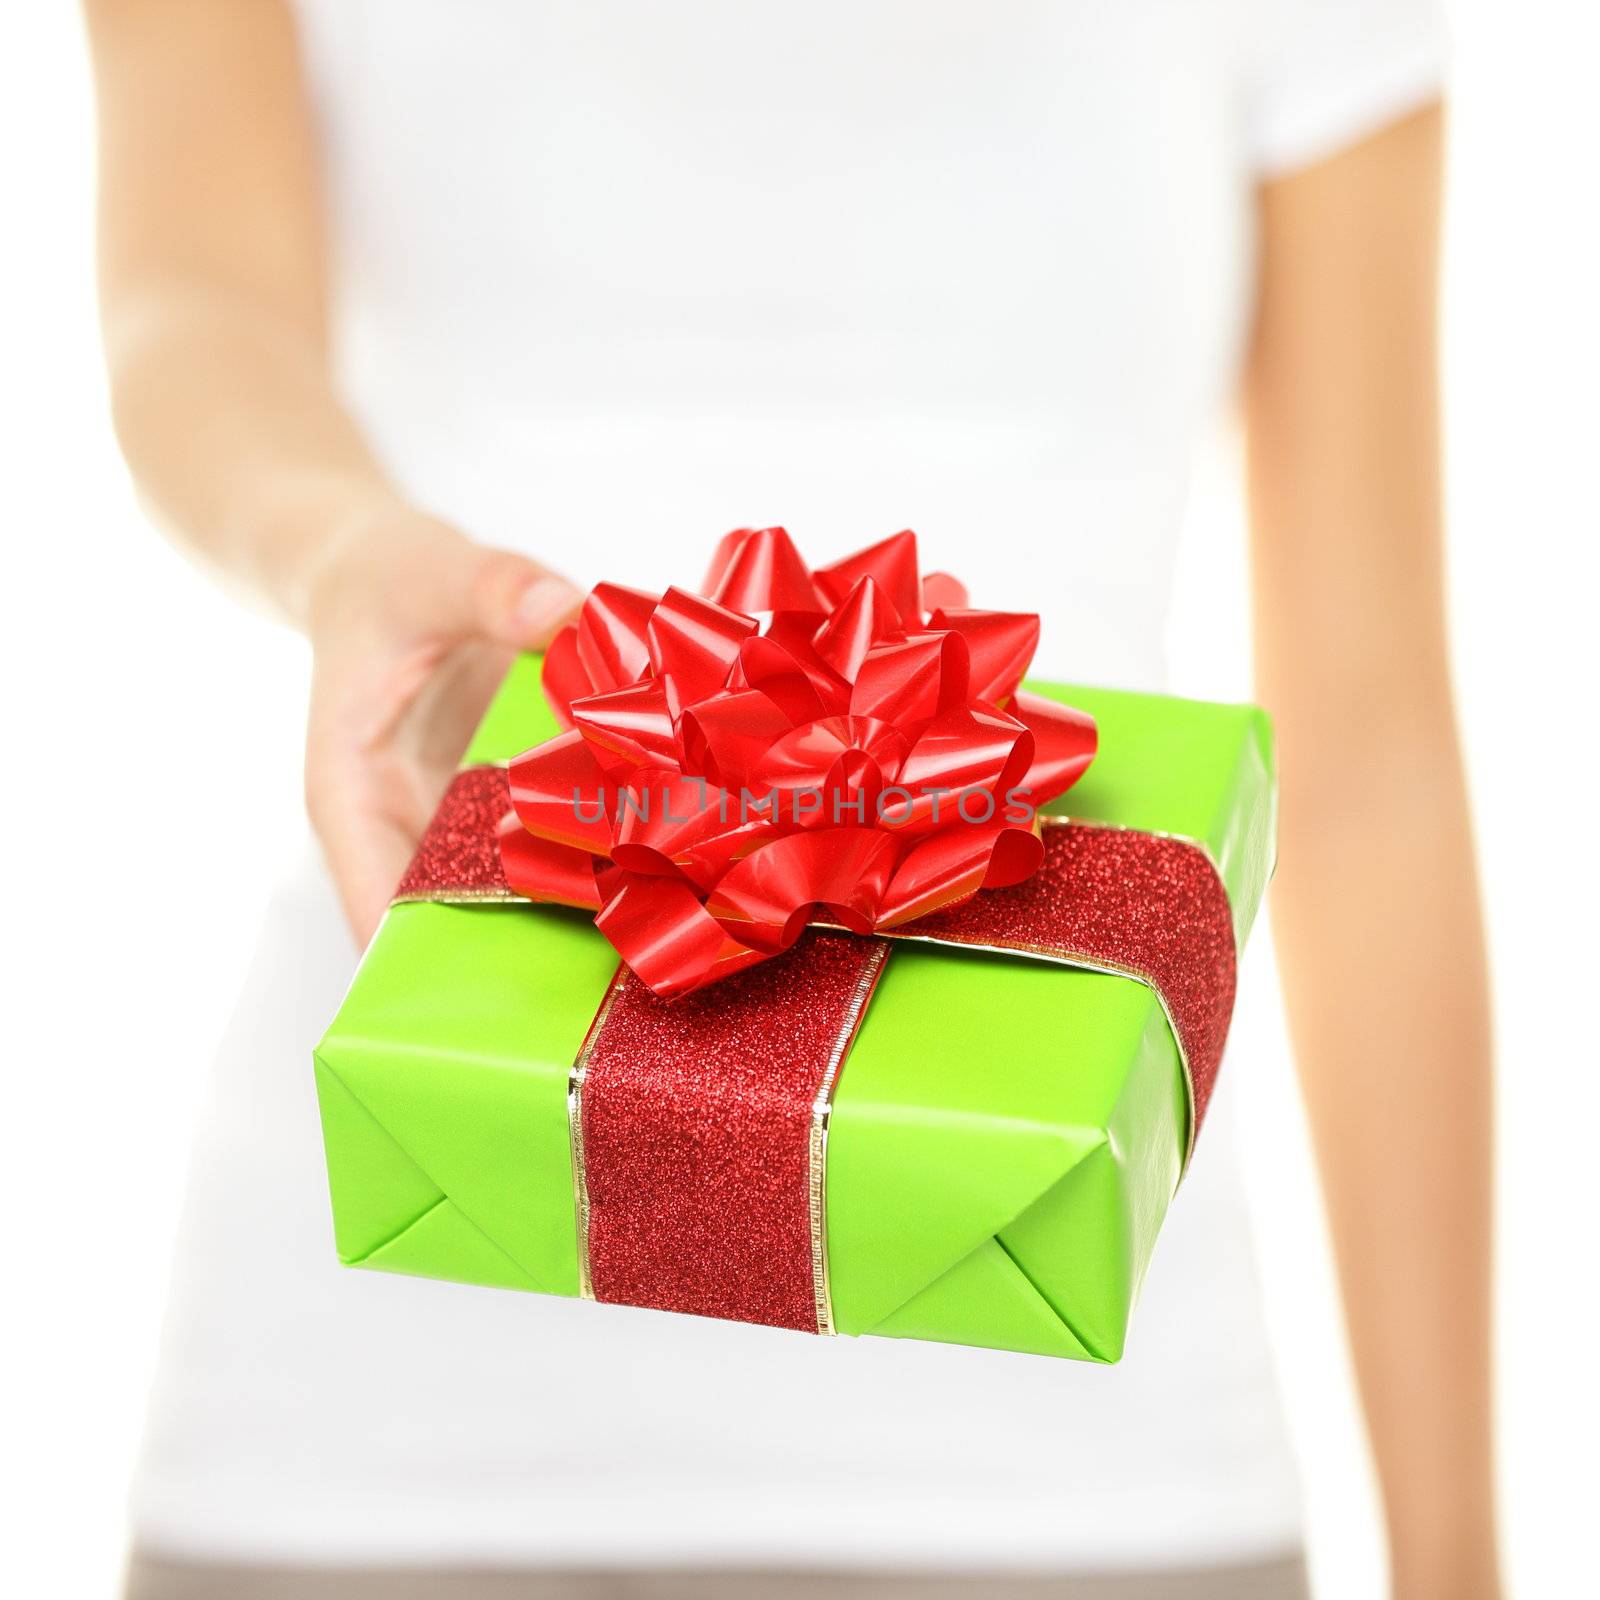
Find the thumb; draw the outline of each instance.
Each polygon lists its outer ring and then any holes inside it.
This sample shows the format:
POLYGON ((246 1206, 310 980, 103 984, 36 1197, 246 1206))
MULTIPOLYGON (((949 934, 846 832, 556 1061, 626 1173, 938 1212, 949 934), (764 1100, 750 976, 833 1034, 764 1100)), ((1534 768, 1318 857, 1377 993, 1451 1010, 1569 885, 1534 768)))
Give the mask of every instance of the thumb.
POLYGON ((544 649, 559 630, 574 617, 584 597, 573 584, 527 557, 504 551, 484 551, 470 587, 471 607, 476 627, 483 636, 518 650, 544 649))

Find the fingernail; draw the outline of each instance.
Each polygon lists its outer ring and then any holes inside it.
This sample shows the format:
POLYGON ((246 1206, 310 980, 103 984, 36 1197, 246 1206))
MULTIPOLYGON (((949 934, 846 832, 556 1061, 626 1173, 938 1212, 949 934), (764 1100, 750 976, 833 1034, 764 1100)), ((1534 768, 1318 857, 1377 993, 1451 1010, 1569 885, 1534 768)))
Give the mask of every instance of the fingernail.
POLYGON ((545 634, 553 630, 579 603, 581 596, 571 584, 556 576, 545 576, 533 582, 518 599, 513 614, 517 626, 531 635, 545 634))

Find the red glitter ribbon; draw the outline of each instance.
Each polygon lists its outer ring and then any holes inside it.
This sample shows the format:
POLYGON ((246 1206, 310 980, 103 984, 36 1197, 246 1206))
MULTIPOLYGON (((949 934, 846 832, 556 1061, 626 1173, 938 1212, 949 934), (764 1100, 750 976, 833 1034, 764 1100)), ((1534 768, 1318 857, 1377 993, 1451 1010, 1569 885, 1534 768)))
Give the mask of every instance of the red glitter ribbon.
POLYGON ((676 1002, 664 1002, 622 967, 578 1059, 570 1108, 578 1199, 579 1246, 586 1291, 593 1299, 816 1332, 831 1332, 822 1205, 822 1145, 834 1082, 888 952, 884 941, 821 931, 809 933, 784 955, 676 1002))
MULTIPOLYGON (((819 1142, 833 1085, 889 946, 883 939, 813 931, 782 955, 676 1001, 661 999, 621 967, 573 1070, 573 1135, 586 1289, 595 1299, 829 1332, 819 1142)), ((1179 1047, 1191 1099, 1190 1144, 1201 1125, 1220 1063, 1235 989, 1235 945, 1227 894, 1207 852, 1187 840, 1092 824, 1046 824, 1041 867, 1020 885, 975 896, 890 935, 1123 974, 1146 983, 1161 1001, 1179 1047)), ((510 799, 506 771, 486 766, 457 774, 396 896, 403 900, 516 901, 495 838, 510 799)))

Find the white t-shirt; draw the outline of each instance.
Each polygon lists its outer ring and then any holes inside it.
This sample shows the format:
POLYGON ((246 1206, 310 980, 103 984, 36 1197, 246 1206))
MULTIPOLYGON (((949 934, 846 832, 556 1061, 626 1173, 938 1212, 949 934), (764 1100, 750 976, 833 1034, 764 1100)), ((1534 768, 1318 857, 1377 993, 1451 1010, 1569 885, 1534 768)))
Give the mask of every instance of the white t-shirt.
MULTIPOLYGON (((1156 688, 1192 444, 1232 396, 1250 306, 1255 183, 1356 140, 1437 94, 1441 38, 1428 0, 814 0, 802 7, 743 1, 302 0, 305 47, 326 148, 348 396, 396 474, 422 500, 487 540, 530 549, 579 580, 695 583, 715 537, 736 524, 783 522, 818 562, 910 524, 929 565, 962 575, 979 604, 1042 613, 1041 674, 1156 688)), ((308 867, 275 906, 203 1127, 171 1321, 134 1508, 140 1538, 182 1552, 268 1559, 1101 1567, 1249 1557, 1297 1542, 1294 1487, 1259 1321, 1224 1083, 1115 1369, 897 1341, 834 1340, 346 1271, 335 1267, 308 1061, 352 964, 328 889, 308 867)))

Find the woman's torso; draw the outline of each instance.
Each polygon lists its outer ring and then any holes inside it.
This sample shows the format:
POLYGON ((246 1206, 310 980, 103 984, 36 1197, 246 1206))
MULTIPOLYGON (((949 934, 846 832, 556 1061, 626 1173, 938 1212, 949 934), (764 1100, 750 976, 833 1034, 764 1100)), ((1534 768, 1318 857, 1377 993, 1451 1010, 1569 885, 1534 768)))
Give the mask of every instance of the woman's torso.
MULTIPOLYGON (((1248 301, 1251 172, 1243 145, 1241 0, 998 0, 819 0, 801 8, 737 1, 304 0, 299 10, 328 165, 347 393, 394 471, 420 498, 485 539, 527 548, 582 581, 695 582, 714 538, 736 524, 783 522, 818 561, 909 524, 931 565, 960 573, 980 604, 1042 613, 1041 670, 1060 678, 1156 687, 1190 448, 1230 390, 1248 301)), ((1224 1089, 1162 1242, 1119 1369, 877 1340, 832 1341, 346 1272, 334 1266, 307 1059, 351 964, 327 886, 303 874, 274 909, 205 1124, 136 1516, 154 1544, 303 1559, 446 1559, 1097 1567, 1275 1552, 1295 1539, 1295 1496, 1259 1323, 1224 1089)))
POLYGON ((1248 295, 1251 178, 1245 153, 1243 0, 1000 0, 826 0, 798 8, 725 0, 427 4, 409 0, 322 0, 301 8, 330 169, 349 388, 397 472, 444 512, 486 537, 527 546, 579 578, 694 582, 712 540, 731 526, 780 522, 821 559, 908 525, 919 530, 930 565, 960 570, 979 603, 1044 612, 1040 666, 1059 676, 1148 685, 1158 680, 1174 544, 1192 443, 1231 386, 1248 295))

